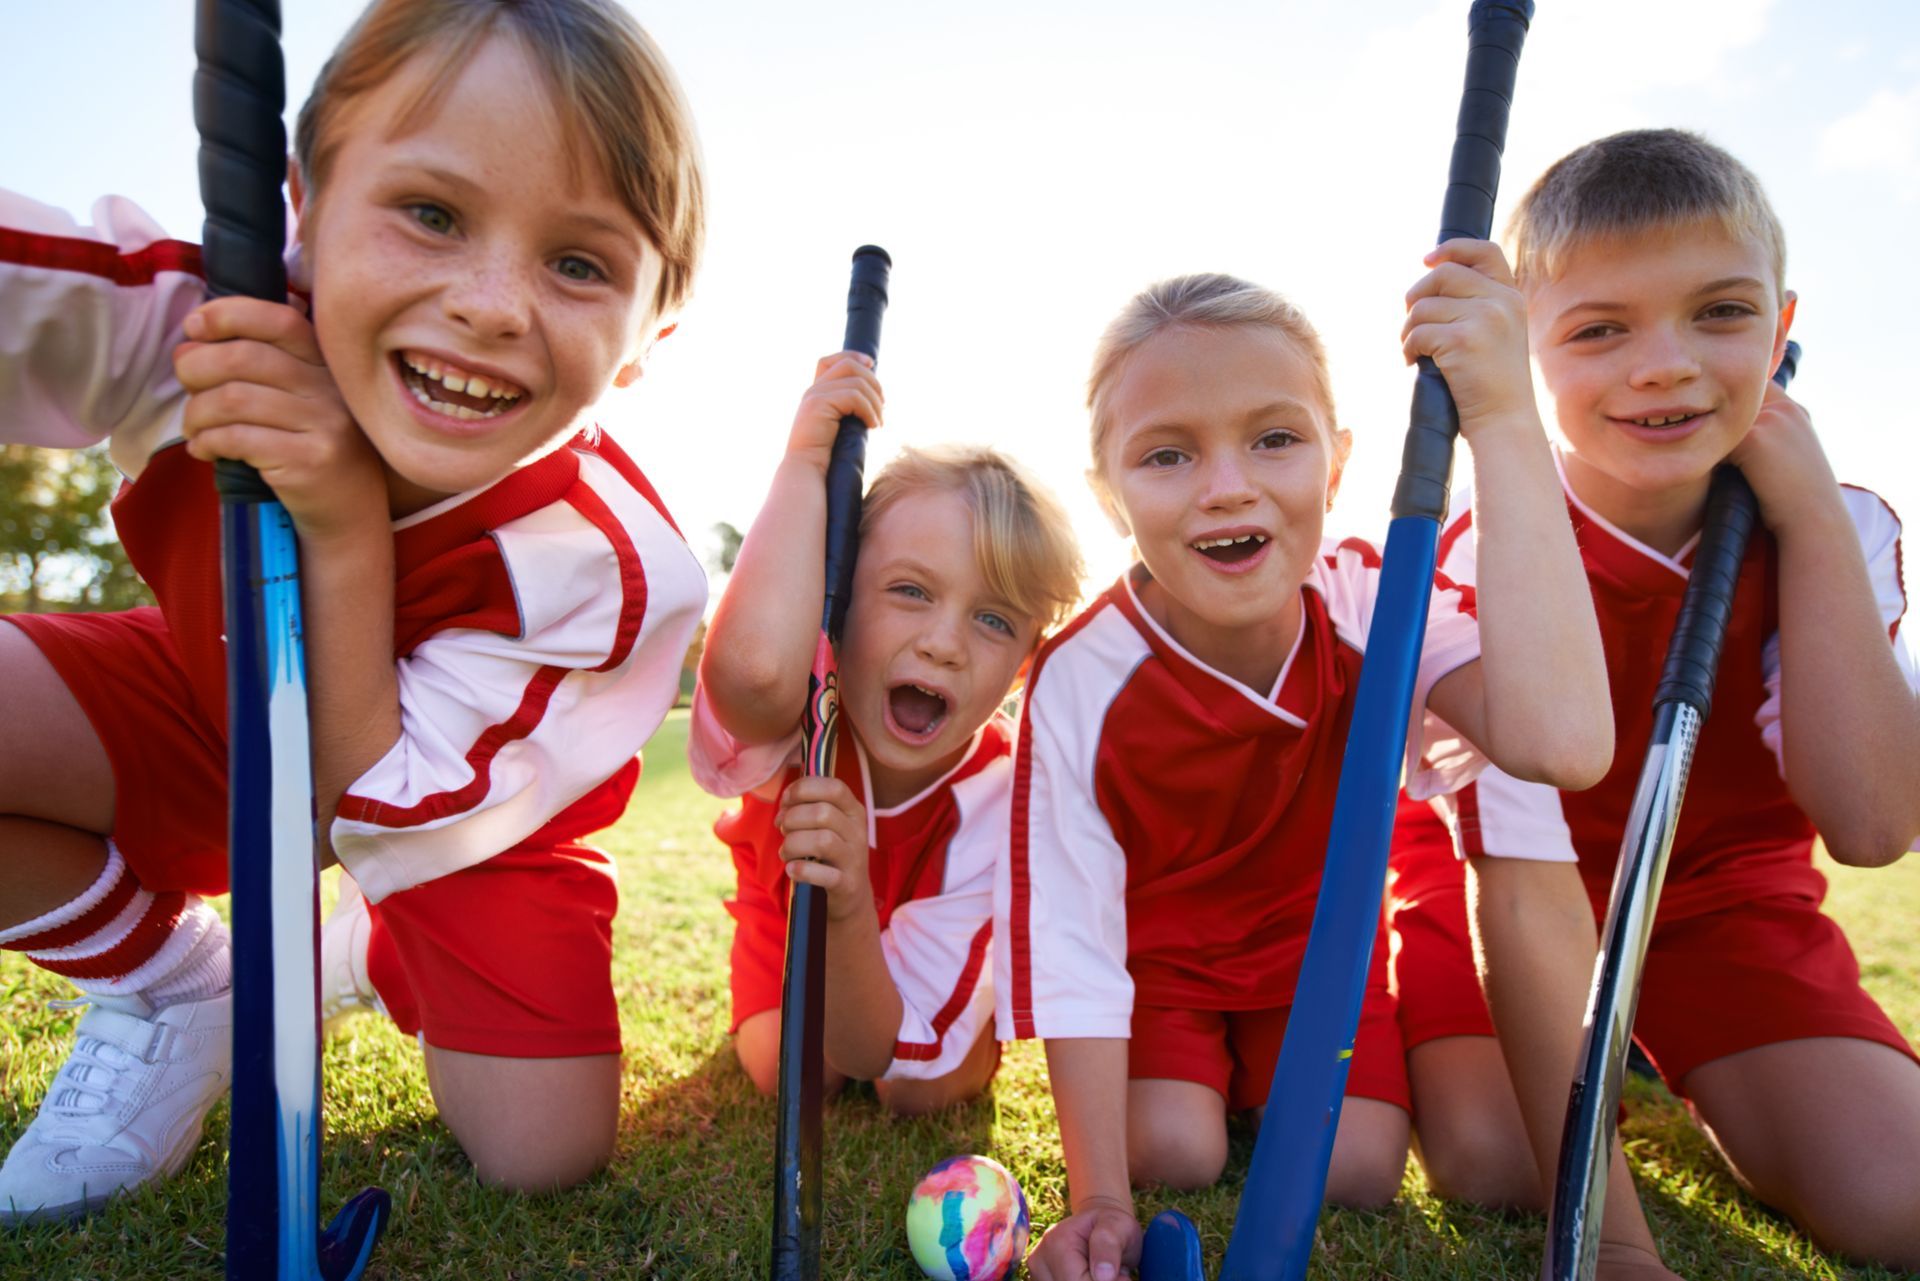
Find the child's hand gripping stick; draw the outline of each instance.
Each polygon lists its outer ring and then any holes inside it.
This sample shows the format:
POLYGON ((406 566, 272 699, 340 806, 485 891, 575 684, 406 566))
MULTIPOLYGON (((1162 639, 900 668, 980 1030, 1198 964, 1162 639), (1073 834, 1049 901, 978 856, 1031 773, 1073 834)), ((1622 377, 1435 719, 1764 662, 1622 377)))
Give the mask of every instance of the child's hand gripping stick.
MULTIPOLYGON (((369 1188, 350 1200, 323 1233, 318 1228, 320 1117, 318 962, 318 884, 297 546, 289 515, 252 466, 225 459, 215 466, 221 511, 228 663, 230 858, 234 971, 234 1036, 226 1270, 228 1278, 347 1281, 360 1276, 391 1211, 387 1192, 369 1188)), ((203 261, 210 292, 285 301, 285 95, 278 0, 200 0, 196 15, 194 113, 200 135, 199 174, 204 206, 203 261)))
MULTIPOLYGON (((770 1274, 777 1281, 812 1281, 819 1276, 826 900, 820 887, 795 881, 791 887, 785 972, 782 991, 776 1135, 776 1164, 770 1274)), ((826 474, 825 588, 821 629, 802 718, 802 753, 808 775, 832 776, 838 717, 838 694, 834 650, 843 623, 857 553, 866 431, 859 417, 842 417, 826 474)), ((865 245, 854 253, 844 348, 877 359, 881 323, 888 301, 890 258, 881 248, 865 245)))
MULTIPOLYGON (((1589 1281, 1595 1274, 1617 1115, 1646 952, 1697 738, 1710 711, 1717 670, 1740 570, 1758 513, 1755 496, 1736 467, 1722 464, 1713 474, 1703 526, 1656 694, 1654 723, 1625 829, 1586 1014, 1582 1046, 1571 1089, 1555 1181, 1548 1238, 1548 1276, 1554 1281, 1589 1281)), ((1789 341, 1774 381, 1784 388, 1798 368, 1799 345, 1789 341)))

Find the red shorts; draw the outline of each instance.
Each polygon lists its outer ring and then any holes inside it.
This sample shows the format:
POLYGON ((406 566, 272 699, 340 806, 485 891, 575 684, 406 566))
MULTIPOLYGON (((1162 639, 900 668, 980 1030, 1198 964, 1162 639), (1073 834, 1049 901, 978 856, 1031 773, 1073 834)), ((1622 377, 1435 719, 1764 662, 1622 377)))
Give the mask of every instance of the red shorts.
POLYGON ((1464 863, 1456 857, 1449 829, 1426 802, 1409 801, 1403 794, 1397 812, 1388 880, 1387 909, 1391 941, 1390 986, 1396 998, 1399 1029, 1408 1050, 1428 1041, 1451 1036, 1494 1036, 1494 1028, 1479 982, 1468 928, 1464 863))
MULTIPOLYGON (((374 906, 369 964, 376 987, 401 1028, 441 1048, 505 1057, 551 1057, 619 1052, 621 1042, 611 983, 611 922, 618 896, 607 857, 585 846, 555 841, 544 831, 526 846, 395 895, 374 906)), ((181 667, 159 609, 145 608, 117 614, 9 615, 44 654, 85 712, 111 763, 116 793, 113 840, 144 889, 218 895, 228 889, 225 729, 206 718, 181 667)))
POLYGON ((611 983, 612 923, 618 900, 614 869, 606 854, 579 843, 513 849, 480 864, 391 895, 371 907, 375 927, 369 943, 369 975, 395 1022, 407 1033, 422 1032, 434 1047, 485 1055, 540 1058, 619 1053, 621 1045, 619 1020, 611 983))
POLYGON ((1675 921, 1657 923, 1649 946, 1634 1034, 1674 1092, 1683 1096, 1686 1077, 1694 1068, 1726 1055, 1782 1041, 1816 1037, 1852 1037, 1885 1044, 1914 1059, 1914 1049, 1860 984, 1860 968, 1839 926, 1803 895, 1757 900, 1675 921))
MULTIPOLYGON (((1265 1105, 1284 1036, 1290 1006, 1251 1011, 1185 1010, 1135 1004, 1129 1047, 1129 1076, 1133 1079, 1157 1078, 1190 1081, 1209 1087, 1224 1096, 1231 1112, 1265 1105)), ((1370 985, 1366 992, 1345 1087, 1348 1096, 1376 1099, 1412 1111, 1404 1050, 1394 1016, 1392 999, 1384 986, 1370 985)))
POLYGON ((205 716, 176 654, 161 611, 151 607, 110 614, 15 614, 4 619, 22 630, 48 660, 81 707, 110 760, 115 786, 114 842, 145 889, 215 895, 227 892, 227 755, 225 729, 205 716))
POLYGON ((788 910, 755 876, 756 860, 752 848, 744 843, 733 850, 736 869, 736 896, 724 905, 736 924, 730 959, 730 987, 732 1002, 730 1032, 735 1032, 746 1019, 763 1012, 778 1009, 781 1003, 788 910))

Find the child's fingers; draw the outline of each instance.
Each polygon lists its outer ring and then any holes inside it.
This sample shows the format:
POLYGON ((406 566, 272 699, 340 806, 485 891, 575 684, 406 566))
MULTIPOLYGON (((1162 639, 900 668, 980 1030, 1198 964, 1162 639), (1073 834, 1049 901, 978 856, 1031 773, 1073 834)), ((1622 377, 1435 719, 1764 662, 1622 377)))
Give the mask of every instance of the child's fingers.
POLYGON ((203 392, 225 383, 242 382, 282 388, 298 394, 317 391, 316 378, 322 368, 266 341, 242 339, 217 342, 184 342, 173 350, 174 373, 188 392, 203 392))
POLYGON ((830 891, 839 886, 843 879, 843 873, 829 864, 815 861, 796 860, 786 863, 786 873, 792 882, 816 885, 824 890, 830 891))
POLYGON ((1495 281, 1510 286, 1515 283, 1512 272, 1503 252, 1497 244, 1491 241, 1466 238, 1455 238, 1438 245, 1422 259, 1429 266, 1451 263, 1459 264, 1495 281))
POLYGON ((1125 1231, 1117 1223, 1117 1216, 1101 1215, 1094 1225, 1088 1237, 1088 1260, 1091 1276, 1097 1281, 1112 1281, 1119 1276, 1127 1245, 1125 1231))
POLYGON ((254 425, 293 435, 318 435, 309 430, 317 416, 313 401, 282 388, 249 382, 224 382, 188 398, 183 412, 182 431, 190 443, 210 429, 232 425, 254 425))
POLYGON ((796 805, 823 801, 850 814, 858 814, 860 807, 850 788, 838 778, 818 776, 804 776, 795 780, 782 792, 780 804, 783 810, 796 805))
POLYGON ((309 438, 274 427, 251 423, 225 423, 203 430, 189 438, 186 447, 190 456, 205 461, 232 459, 243 461, 264 473, 272 473, 296 466, 307 467, 321 462, 309 438))
POLYGON ((866 353, 849 350, 844 350, 820 358, 816 363, 815 380, 824 377, 831 368, 842 363, 850 363, 859 368, 870 371, 874 368, 874 361, 866 353))
POLYGON ((250 339, 271 344, 310 364, 323 364, 311 323, 292 305, 237 295, 210 300, 188 314, 183 323, 183 331, 188 339, 197 342, 221 342, 233 339, 250 339))
POLYGON ((847 813, 834 805, 824 802, 814 802, 784 808, 777 821, 780 830, 790 838, 796 838, 802 834, 819 832, 830 833, 843 839, 852 838, 855 824, 847 813))
POLYGON ((1409 288, 1404 299, 1409 309, 1421 299, 1429 297, 1475 298, 1492 297, 1513 293, 1512 287, 1461 264, 1449 262, 1440 264, 1409 288))

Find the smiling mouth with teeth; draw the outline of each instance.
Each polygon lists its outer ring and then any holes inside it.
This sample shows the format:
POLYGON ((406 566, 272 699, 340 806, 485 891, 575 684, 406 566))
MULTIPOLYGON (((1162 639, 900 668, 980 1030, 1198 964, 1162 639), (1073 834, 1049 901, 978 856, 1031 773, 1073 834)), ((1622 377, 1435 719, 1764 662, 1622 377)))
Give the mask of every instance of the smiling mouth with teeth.
POLYGON ((507 382, 489 379, 432 357, 402 351, 396 356, 402 381, 417 401, 433 411, 458 420, 481 420, 496 417, 514 407, 526 394, 524 389, 507 382))
POLYGON ((1196 540, 1189 545, 1210 559, 1223 563, 1233 563, 1247 559, 1259 551, 1267 541, 1266 536, 1258 534, 1246 534, 1238 536, 1196 540))
POLYGON ((1692 421, 1701 415, 1701 411, 1680 414, 1646 418, 1630 418, 1626 420, 1644 428, 1659 429, 1680 425, 1692 421))
POLYGON ((904 684, 892 688, 888 695, 890 715, 900 728, 917 737, 927 737, 936 732, 946 718, 948 710, 947 700, 939 694, 914 684, 904 684))

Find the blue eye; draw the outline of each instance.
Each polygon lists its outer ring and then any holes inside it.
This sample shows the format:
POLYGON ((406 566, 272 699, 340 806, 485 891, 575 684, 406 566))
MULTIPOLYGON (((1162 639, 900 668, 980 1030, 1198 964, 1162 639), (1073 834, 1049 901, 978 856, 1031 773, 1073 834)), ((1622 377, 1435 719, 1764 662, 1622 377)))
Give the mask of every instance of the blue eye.
POLYGON ((451 233, 454 228, 454 220, 452 214, 441 206, 427 201, 409 206, 409 210, 420 225, 437 234, 443 235, 451 233))
POLYGON ((915 600, 926 600, 930 599, 924 591, 918 585, 911 583, 900 583, 888 588, 889 593, 899 594, 915 600))
POLYGON ((1017 630, 1011 621, 998 614, 990 612, 983 612, 975 616, 983 624, 1012 638, 1017 634, 1017 630))
POLYGON ((580 283, 585 283, 606 278, 605 273, 599 268, 587 260, 576 256, 567 256, 557 260, 556 269, 568 280, 580 283))

